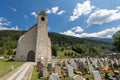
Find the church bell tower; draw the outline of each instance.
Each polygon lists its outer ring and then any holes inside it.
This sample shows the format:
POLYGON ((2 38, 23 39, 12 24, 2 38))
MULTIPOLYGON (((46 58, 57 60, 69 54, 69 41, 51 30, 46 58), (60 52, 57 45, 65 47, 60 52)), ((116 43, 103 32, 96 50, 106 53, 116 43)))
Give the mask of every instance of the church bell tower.
POLYGON ((51 42, 49 37, 48 36, 48 18, 46 13, 42 10, 42 12, 41 10, 39 14, 38 15, 38 19, 37 30, 37 34, 36 49, 36 61, 40 61, 43 62, 44 65, 46 60, 47 61, 50 62, 51 60, 51 42))

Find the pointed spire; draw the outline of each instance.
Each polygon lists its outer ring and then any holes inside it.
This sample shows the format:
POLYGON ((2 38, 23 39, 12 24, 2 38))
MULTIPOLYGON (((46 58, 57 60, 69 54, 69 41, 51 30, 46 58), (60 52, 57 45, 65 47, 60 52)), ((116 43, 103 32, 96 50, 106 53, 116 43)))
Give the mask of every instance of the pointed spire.
POLYGON ((44 10, 41 10, 39 14, 37 15, 40 15, 47 16, 47 15, 44 10))

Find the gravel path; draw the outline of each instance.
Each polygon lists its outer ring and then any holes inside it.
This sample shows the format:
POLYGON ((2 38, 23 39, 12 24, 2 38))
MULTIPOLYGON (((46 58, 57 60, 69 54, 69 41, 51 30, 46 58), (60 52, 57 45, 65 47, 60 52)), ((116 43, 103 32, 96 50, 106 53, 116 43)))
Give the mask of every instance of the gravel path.
POLYGON ((30 79, 32 72, 33 69, 32 68, 33 68, 33 63, 32 62, 27 62, 23 64, 22 66, 19 67, 18 69, 12 72, 12 74, 10 74, 8 73, 8 74, 7 73, 6 76, 1 79, 0 80, 23 80, 24 78, 27 78, 27 80, 30 80, 30 79), (9 76, 8 75, 9 74, 9 76), (27 76, 26 75, 27 75, 27 76), (27 77, 28 77, 28 78, 27 77))

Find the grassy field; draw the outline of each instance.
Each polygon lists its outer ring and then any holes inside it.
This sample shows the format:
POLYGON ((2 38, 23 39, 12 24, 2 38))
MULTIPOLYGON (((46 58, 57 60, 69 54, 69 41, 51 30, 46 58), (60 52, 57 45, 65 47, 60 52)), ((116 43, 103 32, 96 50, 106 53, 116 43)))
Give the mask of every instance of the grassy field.
POLYGON ((0 61, 0 77, 1 77, 7 73, 11 71, 11 67, 13 64, 14 68, 16 68, 25 62, 8 62, 0 61))
POLYGON ((60 51, 61 50, 57 51, 57 55, 60 56, 66 56, 63 54, 68 53, 66 54, 70 53, 73 53, 74 56, 75 52, 71 50, 66 50, 60 51))

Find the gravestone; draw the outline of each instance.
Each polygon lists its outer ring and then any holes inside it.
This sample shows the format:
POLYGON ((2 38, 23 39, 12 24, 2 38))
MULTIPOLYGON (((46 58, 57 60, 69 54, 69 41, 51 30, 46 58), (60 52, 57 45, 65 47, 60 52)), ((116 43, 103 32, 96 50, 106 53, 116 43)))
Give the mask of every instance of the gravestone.
POLYGON ((48 59, 47 58, 43 58, 45 59, 44 62, 44 66, 47 67, 48 67, 48 59))
POLYGON ((42 62, 41 64, 40 62, 37 66, 38 73, 39 72, 42 70, 43 66, 42 62))
POLYGON ((76 75, 75 75, 73 79, 74 80, 84 80, 82 76, 76 75))
POLYGON ((96 80, 102 80, 101 76, 100 75, 99 71, 93 71, 93 79, 96 80))
POLYGON ((70 66, 70 65, 66 59, 65 61, 65 65, 66 67, 69 66, 70 66))
POLYGON ((77 65, 79 63, 79 59, 77 58, 75 58, 74 61, 77 65))
POLYGON ((109 67, 107 66, 109 66, 107 59, 105 59, 105 66, 109 67))
POLYGON ((63 62, 59 61, 57 62, 57 66, 58 66, 62 67, 62 63, 63 62))
POLYGON ((118 65, 119 65, 119 61, 115 58, 114 59, 115 63, 118 65))
POLYGON ((77 70, 78 68, 77 63, 75 61, 73 65, 74 70, 77 70))
POLYGON ((100 73, 102 73, 103 72, 102 67, 102 66, 98 61, 98 68, 100 73))
POLYGON ((63 75, 64 77, 68 77, 68 70, 66 69, 63 70, 63 75))
POLYGON ((56 65, 55 68, 55 72, 59 75, 57 76, 61 77, 61 67, 56 65))
POLYGON ((40 70, 38 74, 39 79, 40 78, 43 77, 43 70, 40 70))
POLYGON ((84 67, 83 62, 80 62, 79 65, 79 70, 83 73, 81 74, 86 74, 85 68, 84 67))
POLYGON ((91 73, 92 75, 93 68, 92 64, 88 64, 90 74, 91 73))
POLYGON ((75 64, 74 59, 70 59, 69 61, 72 67, 73 65, 74 67, 74 62, 75 64))
POLYGON ((43 70, 43 78, 47 78, 48 77, 48 73, 47 68, 43 68, 42 72, 43 70))
POLYGON ((73 67, 71 66, 67 66, 68 74, 69 77, 73 77, 74 76, 73 67))
POLYGON ((50 63, 48 63, 48 68, 47 66, 49 72, 50 71, 52 70, 52 64, 50 63))
POLYGON ((97 66, 98 67, 97 63, 97 59, 95 58, 92 59, 92 63, 96 69, 97 66))
POLYGON ((58 74, 56 73, 52 73, 49 78, 49 80, 60 80, 58 74))
POLYGON ((102 67, 104 66, 103 62, 99 59, 98 60, 98 61, 102 67))
POLYGON ((55 66, 57 62, 54 60, 52 62, 52 67, 56 67, 55 66))
POLYGON ((113 67, 116 69, 118 69, 118 66, 116 62, 114 62, 113 67))

